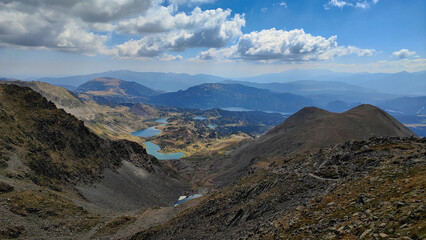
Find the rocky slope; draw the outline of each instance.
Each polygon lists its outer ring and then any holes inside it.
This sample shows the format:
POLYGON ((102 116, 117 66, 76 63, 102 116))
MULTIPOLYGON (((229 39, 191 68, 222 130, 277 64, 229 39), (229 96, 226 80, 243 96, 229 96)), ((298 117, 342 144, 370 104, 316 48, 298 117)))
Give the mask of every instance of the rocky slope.
POLYGON ((84 123, 61 109, 57 109, 53 103, 48 101, 39 94, 29 88, 12 85, 0 84, 0 185, 5 186, 0 193, 0 207, 2 222, 7 220, 9 224, 8 229, 0 229, 0 235, 14 234, 8 230, 20 227, 19 222, 25 223, 23 227, 29 236, 43 236, 43 234, 79 231, 88 231, 92 225, 83 229, 80 225, 85 218, 92 218, 94 224, 100 219, 91 214, 92 207, 82 208, 89 205, 93 207, 123 211, 147 206, 170 205, 189 188, 179 180, 175 173, 145 151, 139 144, 125 140, 113 141, 99 137, 84 126, 84 123), (64 222, 68 214, 76 214, 83 217, 72 220, 70 224, 60 225, 42 230, 36 229, 39 224, 53 224, 57 221, 64 222), (124 195, 128 200, 127 204, 120 203, 124 195), (90 189, 98 189, 95 197, 90 189), (123 178, 128 181, 118 182, 123 178))
POLYGON ((169 222, 134 235, 132 239, 372 239, 400 238, 404 239, 422 239, 426 237, 424 200, 426 196, 424 190, 426 182, 426 139, 392 137, 394 138, 374 138, 364 141, 353 141, 320 149, 316 152, 289 157, 276 158, 272 163, 260 169, 252 168, 248 170, 245 176, 233 184, 204 197, 199 205, 182 213, 169 222))
POLYGON ((285 121, 257 139, 252 143, 248 144, 233 152, 228 158, 231 162, 228 169, 218 178, 218 181, 224 183, 230 182, 238 177, 248 166, 258 164, 262 162, 269 162, 272 158, 305 151, 310 151, 317 148, 352 140, 366 140, 372 137, 405 137, 416 136, 413 132, 382 110, 371 105, 361 105, 343 113, 333 113, 314 107, 307 107, 301 110, 287 119, 285 121))

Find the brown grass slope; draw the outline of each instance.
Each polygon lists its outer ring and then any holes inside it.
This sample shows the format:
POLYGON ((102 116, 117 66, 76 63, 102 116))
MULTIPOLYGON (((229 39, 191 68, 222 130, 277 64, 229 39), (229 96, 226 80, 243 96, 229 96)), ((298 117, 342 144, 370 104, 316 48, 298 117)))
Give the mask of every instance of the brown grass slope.
POLYGON ((352 140, 366 140, 372 137, 405 137, 416 136, 413 132, 382 110, 371 105, 361 105, 343 113, 333 113, 314 107, 306 107, 299 111, 277 126, 251 143, 233 152, 230 158, 231 160, 230 168, 218 178, 218 182, 224 183, 228 183, 232 181, 242 174, 247 167, 261 161, 267 161, 272 158, 309 150, 334 144, 342 143, 352 140))

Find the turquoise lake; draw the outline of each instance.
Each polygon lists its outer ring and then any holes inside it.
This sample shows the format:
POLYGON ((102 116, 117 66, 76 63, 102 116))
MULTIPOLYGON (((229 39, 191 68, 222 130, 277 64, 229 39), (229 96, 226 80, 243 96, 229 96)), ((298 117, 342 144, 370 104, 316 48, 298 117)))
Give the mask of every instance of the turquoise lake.
POLYGON ((180 152, 174 153, 160 153, 159 151, 161 150, 160 146, 156 144, 149 141, 147 141, 146 143, 145 141, 145 146, 148 153, 149 154, 155 156, 157 159, 162 160, 170 160, 179 159, 185 155, 185 154, 180 152))
MULTIPOLYGON (((167 154, 158 152, 162 149, 158 145, 149 141, 145 143, 145 147, 147 151, 147 153, 156 157, 157 159, 162 160, 169 160, 178 159, 184 156, 185 154, 180 152, 167 154)), ((160 134, 161 130, 157 129, 156 126, 154 126, 149 128, 138 131, 132 133, 133 136, 143 137, 146 138, 155 136, 160 134)), ((162 123, 158 126, 165 126, 168 122, 167 123, 167 118, 163 118, 159 119, 156 119, 155 122, 160 123, 162 123)))
MULTIPOLYGON (((143 137, 146 138, 158 135, 161 133, 161 130, 157 129, 156 126, 154 126, 152 127, 138 131, 132 133, 133 136, 143 137)), ((158 126, 165 126, 166 123, 167 125, 167 118, 159 118, 161 119, 157 119, 153 122, 162 123, 162 124, 158 126)))

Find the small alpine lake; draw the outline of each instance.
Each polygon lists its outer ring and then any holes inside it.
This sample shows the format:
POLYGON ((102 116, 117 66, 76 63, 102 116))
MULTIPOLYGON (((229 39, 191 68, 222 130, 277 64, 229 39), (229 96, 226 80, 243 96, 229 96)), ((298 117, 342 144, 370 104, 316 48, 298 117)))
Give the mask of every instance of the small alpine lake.
POLYGON ((145 141, 145 146, 148 153, 149 154, 155 156, 157 159, 162 160, 172 160, 179 159, 185 155, 185 153, 178 152, 176 153, 160 153, 159 151, 161 150, 160 146, 152 142, 148 141, 146 143, 145 141))
MULTIPOLYGON (((146 143, 145 141, 145 146, 147 153, 156 157, 157 159, 162 160, 169 160, 178 159, 184 156, 186 154, 181 152, 173 153, 162 153, 158 152, 161 151, 161 147, 153 142, 147 141, 146 143)), ((140 137, 147 138, 159 135, 162 131, 156 128, 156 126, 155 126, 144 129, 131 133, 134 136, 140 137)), ((161 124, 157 126, 164 126, 168 123, 167 118, 162 118, 154 120, 154 122, 161 123, 161 124)))

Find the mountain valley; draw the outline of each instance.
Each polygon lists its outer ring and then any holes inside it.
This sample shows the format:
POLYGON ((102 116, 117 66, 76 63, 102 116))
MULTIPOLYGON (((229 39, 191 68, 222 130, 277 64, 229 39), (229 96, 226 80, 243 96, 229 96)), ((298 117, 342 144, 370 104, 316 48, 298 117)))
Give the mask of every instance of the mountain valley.
POLYGON ((0 240, 349 240, 426 240, 426 0, 249 0, 0 0, 0 240))
POLYGON ((142 85, 117 79, 100 77, 87 82, 72 91, 42 82, 26 82, 8 78, 0 82, 1 112, 1 145, 0 196, 2 220, 8 223, 0 228, 0 236, 4 238, 26 238, 30 236, 54 239, 58 237, 94 239, 232 239, 236 238, 255 239, 326 238, 331 239, 384 236, 408 236, 414 239, 425 236, 423 201, 425 142, 416 135, 424 124, 423 111, 425 103, 423 97, 397 97, 339 83, 308 81, 281 84, 208 83, 169 93, 150 89, 142 85), (158 160, 146 152, 147 141, 158 145, 161 153, 183 153, 184 157, 174 160, 158 160), (133 133, 148 128, 157 129, 158 135, 137 138, 133 133), (177 201, 192 195, 200 197, 173 207, 177 201), (368 98, 385 110, 366 104, 357 104, 368 98), (326 104, 337 114, 318 108, 326 104), (388 219, 392 227, 384 226, 380 219, 388 219), (350 92, 361 92, 357 99, 350 92), (392 188, 404 189, 397 193, 392 188))

